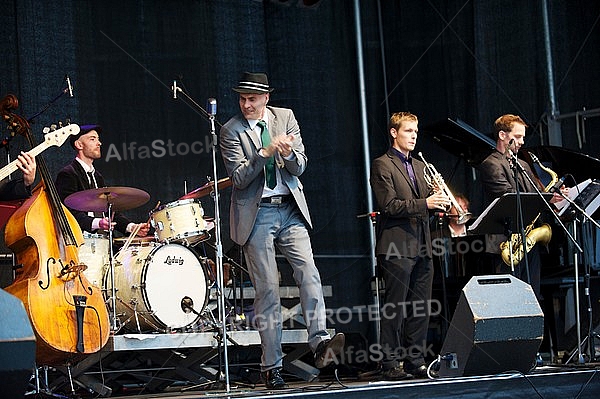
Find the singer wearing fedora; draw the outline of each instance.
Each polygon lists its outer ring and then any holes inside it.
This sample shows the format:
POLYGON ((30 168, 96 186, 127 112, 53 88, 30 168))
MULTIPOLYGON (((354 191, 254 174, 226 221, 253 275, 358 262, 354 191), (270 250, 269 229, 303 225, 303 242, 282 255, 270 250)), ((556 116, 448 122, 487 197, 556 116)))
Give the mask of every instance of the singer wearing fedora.
POLYGON ((316 367, 323 368, 337 360, 337 356, 343 349, 345 341, 342 332, 330 337, 326 330, 325 306, 320 276, 314 261, 308 228, 312 227, 309 212, 302 185, 298 177, 304 172, 307 162, 299 126, 292 110, 267 105, 273 90, 269 85, 266 73, 243 73, 237 87, 232 89, 239 94, 240 112, 223 125, 220 131, 220 146, 225 166, 233 184, 230 212, 230 234, 233 241, 242 246, 252 282, 256 292, 254 301, 255 321, 260 334, 262 347, 261 370, 266 387, 270 389, 282 389, 288 387, 281 374, 283 364, 282 337, 282 319, 279 289, 279 277, 276 259, 276 250, 283 254, 293 269, 293 275, 300 291, 300 301, 308 333, 308 344, 314 355, 316 367))

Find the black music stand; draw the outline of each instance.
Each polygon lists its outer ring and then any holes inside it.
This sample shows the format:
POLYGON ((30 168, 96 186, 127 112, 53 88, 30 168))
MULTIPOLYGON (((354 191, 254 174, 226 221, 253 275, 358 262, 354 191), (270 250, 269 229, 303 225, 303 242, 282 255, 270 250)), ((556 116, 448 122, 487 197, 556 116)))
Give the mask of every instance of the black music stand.
MULTIPOLYGON (((552 198, 553 194, 549 193, 506 193, 500 197, 495 199, 482 213, 477 219, 468 229, 468 233, 475 234, 504 234, 508 239, 511 258, 510 264, 512 273, 515 274, 515 269, 512 259, 513 253, 512 242, 511 238, 513 233, 521 234, 523 243, 525 243, 525 229, 524 221, 530 221, 535 219, 540 212, 541 209, 545 209, 548 201, 552 198), (523 225, 518 222, 523 220, 523 225)), ((524 259, 527 270, 527 279, 530 280, 528 263, 526 257, 524 259)), ((526 282, 531 284, 531 280, 526 282)))
MULTIPOLYGON (((468 229, 468 234, 504 234, 510 237, 510 234, 520 231, 520 226, 518 225, 519 215, 519 210, 517 206, 517 193, 506 193, 500 197, 496 198, 481 214, 476 220, 468 229)), ((534 219, 540 211, 546 207, 544 200, 547 202, 552 198, 553 194, 549 193, 542 193, 541 196, 536 193, 520 193, 521 208, 523 220, 530 221, 534 219)))

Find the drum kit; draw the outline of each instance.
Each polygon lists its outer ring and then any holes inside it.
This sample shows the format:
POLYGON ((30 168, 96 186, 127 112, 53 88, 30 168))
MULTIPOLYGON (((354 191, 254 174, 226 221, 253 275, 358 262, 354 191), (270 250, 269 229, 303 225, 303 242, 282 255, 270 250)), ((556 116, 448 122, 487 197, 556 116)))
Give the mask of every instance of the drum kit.
MULTIPOLYGON (((154 237, 134 237, 112 238, 112 231, 107 235, 84 232, 84 244, 79 247, 79 261, 87 267, 83 273, 92 285, 102 290, 108 307, 113 316, 113 329, 115 333, 123 329, 129 332, 167 332, 188 328, 198 321, 207 308, 211 281, 209 275, 213 274, 209 259, 198 256, 191 247, 208 240, 215 223, 205 218, 200 199, 214 191, 213 181, 185 195, 178 200, 156 208, 150 212, 149 221, 154 230, 154 237), (113 245, 121 248, 113 256, 113 245)), ((125 211, 144 205, 151 197, 144 190, 128 187, 105 187, 77 192, 67 197, 63 203, 70 208, 87 212, 104 212, 125 211)), ((217 189, 223 189, 232 185, 229 178, 218 180, 217 189)))

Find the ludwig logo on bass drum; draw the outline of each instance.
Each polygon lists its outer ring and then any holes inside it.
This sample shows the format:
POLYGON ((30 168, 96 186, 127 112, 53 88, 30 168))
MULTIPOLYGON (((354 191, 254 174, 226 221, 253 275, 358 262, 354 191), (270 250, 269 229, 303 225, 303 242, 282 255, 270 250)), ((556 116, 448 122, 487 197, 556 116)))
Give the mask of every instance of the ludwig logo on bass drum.
POLYGON ((184 264, 184 260, 183 257, 167 256, 167 257, 164 262, 164 263, 168 265, 177 264, 182 265, 184 264))

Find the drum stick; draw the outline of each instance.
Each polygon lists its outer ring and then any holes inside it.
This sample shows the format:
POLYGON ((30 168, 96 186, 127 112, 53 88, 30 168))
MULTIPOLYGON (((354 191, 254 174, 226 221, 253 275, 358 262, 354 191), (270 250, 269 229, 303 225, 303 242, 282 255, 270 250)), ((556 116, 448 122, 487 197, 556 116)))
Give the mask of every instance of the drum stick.
MULTIPOLYGON (((121 249, 121 251, 125 252, 130 245, 133 240, 134 239, 141 228, 142 223, 140 223, 136 225, 136 226, 121 249)), ((160 200, 158 202, 154 209, 157 209, 160 204, 160 200)), ((150 217, 146 223, 150 223, 151 220, 150 217)))

